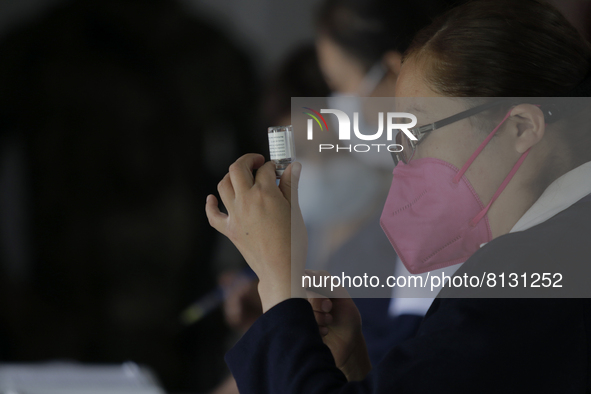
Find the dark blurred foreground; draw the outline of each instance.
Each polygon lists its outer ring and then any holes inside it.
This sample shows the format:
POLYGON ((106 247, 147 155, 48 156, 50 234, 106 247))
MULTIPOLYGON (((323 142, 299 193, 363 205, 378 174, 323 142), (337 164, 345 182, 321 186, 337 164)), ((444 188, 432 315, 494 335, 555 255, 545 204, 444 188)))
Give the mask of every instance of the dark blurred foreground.
POLYGON ((114 364, 128 360, 153 367, 168 390, 208 390, 226 373, 222 358, 227 334, 220 311, 186 330, 177 325, 180 310, 215 285, 212 255, 216 239, 203 211, 206 195, 216 191, 216 185, 237 155, 259 149, 253 139, 254 111, 248 107, 256 102, 257 86, 248 58, 209 23, 189 18, 172 2, 164 0, 138 1, 83 1, 70 2, 35 24, 12 33, 0 45, 0 169, 0 361, 23 362, 63 359, 114 364))

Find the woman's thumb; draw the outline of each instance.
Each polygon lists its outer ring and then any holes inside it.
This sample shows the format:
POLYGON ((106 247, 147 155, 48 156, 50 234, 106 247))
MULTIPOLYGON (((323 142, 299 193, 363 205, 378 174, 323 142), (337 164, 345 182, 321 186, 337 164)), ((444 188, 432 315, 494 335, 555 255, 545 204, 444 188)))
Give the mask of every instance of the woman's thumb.
POLYGON ((281 177, 279 187, 285 197, 292 205, 298 203, 298 187, 301 171, 301 163, 295 162, 288 166, 288 167, 284 172, 281 177))

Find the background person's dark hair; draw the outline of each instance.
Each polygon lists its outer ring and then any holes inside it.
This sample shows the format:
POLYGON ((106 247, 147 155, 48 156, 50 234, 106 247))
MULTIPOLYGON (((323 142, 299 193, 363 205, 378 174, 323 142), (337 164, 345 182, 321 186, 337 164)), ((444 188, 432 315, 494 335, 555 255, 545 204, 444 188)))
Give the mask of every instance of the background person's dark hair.
POLYGON ((263 97, 262 104, 262 110, 263 128, 274 125, 284 117, 291 115, 291 97, 326 97, 330 94, 330 90, 323 76, 318 63, 318 59, 315 47, 313 43, 301 45, 292 51, 281 64, 278 68, 278 72, 273 76, 267 84, 263 97))
POLYGON ((367 71, 382 58, 385 52, 392 50, 402 53, 407 49, 415 33, 430 22, 428 15, 420 5, 400 0, 325 0, 320 7, 317 19, 317 27, 321 34, 325 34, 346 52, 360 61, 367 71))

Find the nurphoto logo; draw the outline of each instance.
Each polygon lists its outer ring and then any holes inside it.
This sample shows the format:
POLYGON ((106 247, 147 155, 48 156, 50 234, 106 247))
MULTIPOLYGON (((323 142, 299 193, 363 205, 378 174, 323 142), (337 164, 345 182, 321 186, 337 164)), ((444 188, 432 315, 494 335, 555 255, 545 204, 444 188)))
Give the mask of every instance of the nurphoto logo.
MULTIPOLYGON (((335 109, 320 109, 320 112, 308 107, 302 107, 306 110, 311 112, 302 112, 311 117, 307 121, 307 140, 313 140, 313 136, 314 120, 318 125, 321 131, 328 130, 328 125, 322 114, 334 114, 338 123, 338 137, 340 141, 344 141, 351 140, 351 122, 349 117, 345 112, 335 109)), ((386 115, 386 140, 391 141, 396 137, 394 131, 402 132, 411 140, 415 141, 418 139, 408 130, 416 126, 417 122, 416 116, 410 113, 402 112, 388 112, 386 115), (400 122, 404 120, 408 122, 400 122)), ((369 152, 373 147, 379 152, 381 147, 385 147, 390 152, 396 153, 403 151, 403 146, 399 144, 387 144, 360 144, 344 146, 329 144, 319 144, 319 152, 326 150, 336 149, 337 152, 341 150, 360 152, 369 152)), ((375 141, 381 138, 384 133, 384 112, 378 112, 378 130, 370 134, 367 134, 368 130, 359 131, 359 116, 358 112, 353 112, 353 133, 356 138, 363 141, 375 141)))

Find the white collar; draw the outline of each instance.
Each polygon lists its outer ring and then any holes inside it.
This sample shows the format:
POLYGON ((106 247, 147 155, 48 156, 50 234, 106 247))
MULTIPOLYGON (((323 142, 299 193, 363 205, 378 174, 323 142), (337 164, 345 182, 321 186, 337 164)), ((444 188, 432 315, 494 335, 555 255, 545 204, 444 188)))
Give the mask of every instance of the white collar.
POLYGON ((546 189, 540 197, 518 221, 511 230, 510 233, 526 230, 539 224, 547 220, 562 211, 568 208, 581 199, 591 193, 591 161, 584 164, 568 172, 557 179, 546 189))

